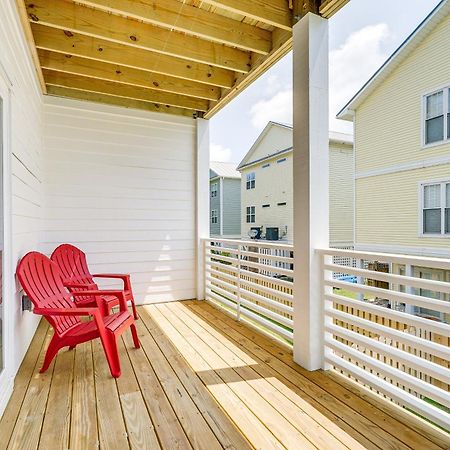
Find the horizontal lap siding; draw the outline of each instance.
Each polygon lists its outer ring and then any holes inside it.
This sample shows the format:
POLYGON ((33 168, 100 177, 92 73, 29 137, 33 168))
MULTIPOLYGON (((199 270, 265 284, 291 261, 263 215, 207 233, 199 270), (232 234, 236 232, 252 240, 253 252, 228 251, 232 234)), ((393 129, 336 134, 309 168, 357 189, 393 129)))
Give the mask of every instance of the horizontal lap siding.
MULTIPOLYGON (((138 303, 175 300, 195 297, 195 218, 195 122, 190 119, 167 116, 160 114, 144 113, 59 99, 49 99, 45 106, 45 230, 43 234, 43 249, 49 254, 60 242, 70 242, 82 248, 88 255, 88 261, 93 272, 114 272, 131 273, 135 296, 138 303)), ((102 284, 111 287, 115 284, 102 284)))
POLYGON ((444 250, 449 250, 449 240, 444 238, 426 237, 419 237, 420 204, 419 187, 421 182, 435 180, 446 179, 450 178, 450 163, 434 167, 363 178, 356 180, 356 242, 360 244, 397 245, 416 249, 427 248, 434 248, 444 250))
POLYGON ((378 88, 374 90, 356 110, 355 129, 356 169, 357 174, 376 169, 387 168, 401 164, 449 155, 450 143, 422 149, 421 137, 422 123, 422 101, 423 95, 450 84, 450 60, 448 53, 450 42, 450 17, 446 17, 378 88))
MULTIPOLYGON (((42 101, 32 62, 22 32, 14 1, 1 1, 0 6, 0 77, 8 78, 11 82, 10 95, 10 141, 9 156, 11 167, 11 193, 10 198, 12 237, 12 266, 13 274, 20 258, 29 251, 39 249, 40 235, 42 224, 42 169, 41 158, 42 142, 41 137, 42 125, 42 101)), ((34 334, 39 318, 21 310, 21 293, 19 285, 13 282, 13 299, 6 293, 6 301, 10 302, 12 312, 10 325, 12 339, 6 351, 13 356, 11 377, 16 372, 34 334)))

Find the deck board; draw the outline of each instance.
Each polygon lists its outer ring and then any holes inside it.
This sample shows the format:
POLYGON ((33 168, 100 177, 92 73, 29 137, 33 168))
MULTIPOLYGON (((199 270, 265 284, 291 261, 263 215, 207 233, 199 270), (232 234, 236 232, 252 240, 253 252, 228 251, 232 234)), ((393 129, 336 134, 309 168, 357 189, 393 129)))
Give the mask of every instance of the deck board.
POLYGON ((0 422, 0 449, 79 449, 84 448, 119 449, 228 449, 273 448, 364 449, 427 449, 450 448, 448 436, 418 419, 406 411, 391 405, 336 374, 327 372, 307 372, 293 362, 289 349, 238 322, 204 302, 188 301, 138 307, 141 318, 137 323, 142 349, 135 350, 128 332, 119 343, 123 374, 117 381, 110 377, 107 364, 99 341, 80 345, 73 351, 62 350, 45 374, 38 373, 51 335, 44 321, 40 324, 17 376, 13 395, 0 422))

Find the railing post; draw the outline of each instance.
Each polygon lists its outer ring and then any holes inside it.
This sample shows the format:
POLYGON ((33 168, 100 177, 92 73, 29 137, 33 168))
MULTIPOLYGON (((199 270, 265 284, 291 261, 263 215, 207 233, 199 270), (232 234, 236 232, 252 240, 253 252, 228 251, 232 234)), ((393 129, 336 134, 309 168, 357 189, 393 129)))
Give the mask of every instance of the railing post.
MULTIPOLYGON (((409 277, 413 277, 413 266, 410 264, 406 264, 405 267, 405 276, 409 277)), ((409 314, 414 314, 414 306, 410 304, 405 304, 405 312, 409 314)), ((405 285, 405 292, 408 294, 414 294, 413 287, 412 288, 409 284, 405 285)))
POLYGON ((293 28, 293 125, 294 234, 294 361, 308 370, 315 370, 323 367, 323 300, 322 283, 323 275, 321 257, 315 250, 329 247, 329 188, 328 73, 328 24, 327 20, 309 12, 293 28))
POLYGON ((196 296, 199 301, 205 299, 205 270, 204 243, 203 239, 208 239, 210 234, 209 225, 209 121, 199 118, 196 119, 197 129, 196 162, 196 217, 195 215, 196 228, 196 296))
MULTIPOLYGON (((360 269, 364 269, 364 260, 362 259, 357 259, 357 268, 360 269)), ((358 292, 357 296, 358 300, 363 301, 364 299, 364 292, 358 292)), ((357 282, 358 284, 362 284, 364 283, 364 279, 362 276, 358 276, 357 278, 357 282)))
POLYGON ((237 306, 237 318, 238 322, 240 320, 241 310, 241 246, 242 245, 238 244, 238 263, 237 270, 238 268, 237 293, 237 297, 238 301, 237 306))
POLYGON ((333 258, 330 254, 321 256, 322 264, 322 271, 323 275, 322 282, 323 302, 322 313, 322 319, 323 329, 322 333, 323 338, 321 346, 323 354, 322 355, 322 369, 327 370, 331 369, 332 365, 326 361, 326 355, 333 352, 326 344, 326 340, 332 338, 332 333, 326 331, 326 326, 333 323, 333 319, 325 314, 326 312, 333 309, 333 302, 325 297, 325 295, 333 293, 333 287, 325 284, 326 281, 332 281, 333 277, 333 272, 328 270, 324 270, 324 265, 329 265, 333 263, 333 258))

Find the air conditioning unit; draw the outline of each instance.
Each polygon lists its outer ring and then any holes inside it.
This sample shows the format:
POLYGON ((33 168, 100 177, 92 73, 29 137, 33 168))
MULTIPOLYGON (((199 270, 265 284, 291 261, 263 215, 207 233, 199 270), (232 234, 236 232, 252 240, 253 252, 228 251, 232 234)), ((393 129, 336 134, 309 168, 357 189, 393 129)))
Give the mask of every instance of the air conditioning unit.
POLYGON ((277 227, 268 227, 266 228, 266 232, 265 234, 266 240, 276 241, 279 240, 279 228, 277 227))
POLYGON ((249 237, 252 239, 261 239, 262 227, 251 227, 251 228, 248 233, 249 237))

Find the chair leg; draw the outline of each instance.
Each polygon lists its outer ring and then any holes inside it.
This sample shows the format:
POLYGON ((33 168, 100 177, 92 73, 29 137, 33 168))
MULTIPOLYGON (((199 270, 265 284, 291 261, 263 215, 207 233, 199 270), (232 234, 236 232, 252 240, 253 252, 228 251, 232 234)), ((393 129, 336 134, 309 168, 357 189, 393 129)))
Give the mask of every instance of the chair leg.
POLYGON ((111 375, 115 378, 119 378, 121 374, 120 360, 119 357, 117 344, 116 340, 116 336, 113 334, 107 334, 104 339, 101 336, 101 340, 104 350, 105 354, 110 370, 111 375))
POLYGON ((136 328, 135 324, 131 324, 130 327, 132 335, 135 348, 140 348, 140 344, 136 328))
POLYGON ((55 356, 61 347, 59 339, 56 335, 54 335, 49 345, 45 356, 43 365, 40 370, 40 373, 44 373, 47 370, 55 356))

